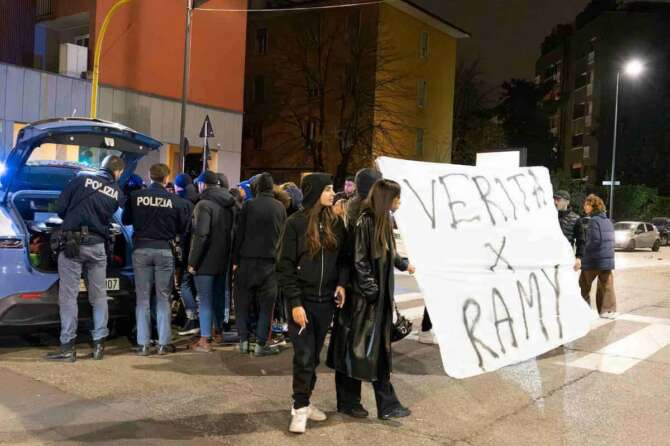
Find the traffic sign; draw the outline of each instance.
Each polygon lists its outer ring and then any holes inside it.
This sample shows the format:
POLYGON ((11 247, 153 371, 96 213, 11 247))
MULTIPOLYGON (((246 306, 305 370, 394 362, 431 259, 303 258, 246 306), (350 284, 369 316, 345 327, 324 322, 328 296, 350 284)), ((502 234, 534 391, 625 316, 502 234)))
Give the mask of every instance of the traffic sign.
POLYGON ((204 121, 200 132, 199 137, 203 138, 208 137, 215 137, 214 132, 209 116, 207 115, 204 121))
MULTIPOLYGON (((611 186, 613 182, 605 180, 607 181, 602 181, 602 185, 605 186, 611 186)), ((614 184, 615 186, 619 186, 621 185, 620 181, 615 181, 614 184)))

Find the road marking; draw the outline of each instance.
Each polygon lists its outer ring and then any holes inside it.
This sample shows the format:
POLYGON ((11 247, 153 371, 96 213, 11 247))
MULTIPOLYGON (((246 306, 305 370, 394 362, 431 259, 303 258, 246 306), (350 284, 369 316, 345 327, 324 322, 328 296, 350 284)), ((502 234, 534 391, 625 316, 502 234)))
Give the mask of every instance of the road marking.
POLYGON ((637 331, 603 348, 597 352, 588 354, 582 358, 569 362, 568 366, 615 374, 622 374, 631 368, 670 344, 670 326, 666 325, 654 324, 637 331))
POLYGON ((670 319, 660 318, 630 314, 621 314, 615 319, 620 320, 624 320, 632 322, 636 322, 640 323, 651 324, 670 325, 670 319))

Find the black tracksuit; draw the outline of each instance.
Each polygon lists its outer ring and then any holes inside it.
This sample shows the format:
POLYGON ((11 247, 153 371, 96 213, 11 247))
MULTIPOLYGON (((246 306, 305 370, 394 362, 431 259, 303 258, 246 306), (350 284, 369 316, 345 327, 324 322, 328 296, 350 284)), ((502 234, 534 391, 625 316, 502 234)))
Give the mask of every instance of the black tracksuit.
POLYGON ((274 198, 272 177, 266 173, 260 175, 254 180, 255 198, 245 202, 239 214, 235 236, 235 246, 233 256, 233 264, 238 266, 236 277, 236 322, 241 341, 249 341, 249 314, 252 303, 257 302, 259 309, 259 316, 256 332, 257 342, 263 346, 269 337, 270 325, 277 293, 276 266, 276 254, 281 236, 281 232, 286 220, 285 206, 274 198))
MULTIPOLYGON (((282 290, 290 309, 302 306, 306 313, 308 322, 306 327, 300 334, 300 328, 289 315, 289 332, 294 347, 293 370, 293 390, 294 408, 298 409, 308 406, 310 397, 316 382, 316 369, 319 364, 319 358, 335 309, 334 295, 337 286, 345 286, 348 280, 348 268, 345 262, 345 229, 341 219, 336 219, 332 228, 337 240, 337 247, 333 250, 327 250, 322 247, 313 257, 309 252, 307 242, 308 210, 303 210, 296 213, 289 218, 283 235, 278 265, 282 290)), ((304 206, 314 205, 311 195, 320 195, 325 183, 331 184, 329 178, 322 174, 311 174, 303 179, 303 190, 306 183, 313 183, 315 192, 306 191, 304 206)), ((321 241, 323 241, 323 229, 320 224, 321 241)))

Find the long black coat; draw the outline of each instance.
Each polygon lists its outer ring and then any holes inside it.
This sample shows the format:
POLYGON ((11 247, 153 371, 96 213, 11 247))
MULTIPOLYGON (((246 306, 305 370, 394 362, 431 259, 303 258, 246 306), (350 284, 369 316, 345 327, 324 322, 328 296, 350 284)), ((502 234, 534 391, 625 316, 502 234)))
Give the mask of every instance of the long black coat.
POLYGON ((353 228, 354 241, 352 286, 344 308, 337 313, 329 348, 327 365, 332 368, 353 378, 368 381, 376 381, 379 375, 378 371, 381 355, 385 355, 390 372, 392 361, 390 334, 393 321, 394 283, 393 266, 405 272, 408 267, 408 260, 399 256, 395 251, 395 246, 391 246, 385 253, 379 253, 373 248, 374 228, 374 216, 365 210, 353 228))

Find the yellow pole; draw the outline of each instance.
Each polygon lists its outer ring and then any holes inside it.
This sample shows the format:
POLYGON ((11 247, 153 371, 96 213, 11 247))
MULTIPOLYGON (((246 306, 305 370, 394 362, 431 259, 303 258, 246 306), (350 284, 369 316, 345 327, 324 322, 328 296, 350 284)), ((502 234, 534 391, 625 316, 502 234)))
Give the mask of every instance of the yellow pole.
POLYGON ((100 60, 103 40, 109 23, 111 18, 118 9, 125 4, 129 3, 132 0, 118 0, 107 13, 104 19, 98 35, 97 35, 94 53, 94 58, 93 75, 91 91, 91 97, 90 114, 91 118, 96 118, 97 112, 97 107, 100 60))

